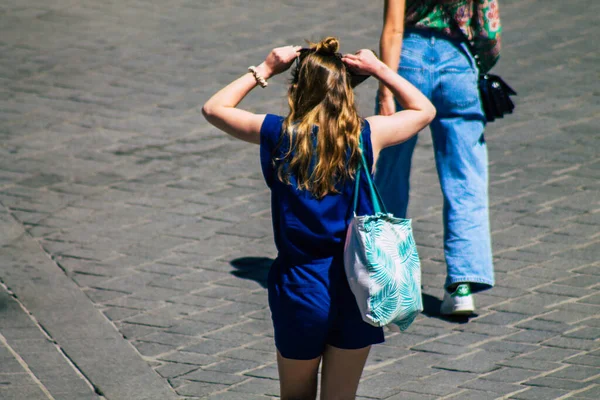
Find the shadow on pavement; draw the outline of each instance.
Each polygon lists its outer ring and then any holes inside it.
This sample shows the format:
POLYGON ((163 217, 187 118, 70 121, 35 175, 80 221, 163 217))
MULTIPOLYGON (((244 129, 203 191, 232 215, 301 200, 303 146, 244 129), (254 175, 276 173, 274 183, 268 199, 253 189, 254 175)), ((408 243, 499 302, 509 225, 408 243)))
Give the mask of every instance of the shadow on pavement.
POLYGON ((258 283, 264 288, 267 288, 267 278, 269 270, 274 260, 267 257, 241 257, 231 261, 230 264, 238 270, 232 272, 233 275, 242 279, 246 279, 253 280, 258 283))
MULTIPOLYGON (((231 274, 239 278, 252 280, 260 284, 263 288, 267 288, 267 278, 269 270, 274 260, 267 257, 241 257, 231 261, 230 264, 237 269, 231 274)), ((424 310, 422 314, 431 318, 435 318, 458 324, 464 324, 468 323, 470 318, 478 317, 476 313, 470 316, 449 316, 441 315, 439 311, 441 304, 441 300, 436 297, 423 293, 423 304, 424 310)))
POLYGON ((459 324, 463 324, 468 323, 470 318, 473 318, 477 316, 477 314, 473 314, 470 316, 448 316, 440 314, 440 308, 442 301, 436 297, 423 293, 423 305, 424 309, 423 314, 424 315, 431 318, 435 318, 450 322, 459 324))

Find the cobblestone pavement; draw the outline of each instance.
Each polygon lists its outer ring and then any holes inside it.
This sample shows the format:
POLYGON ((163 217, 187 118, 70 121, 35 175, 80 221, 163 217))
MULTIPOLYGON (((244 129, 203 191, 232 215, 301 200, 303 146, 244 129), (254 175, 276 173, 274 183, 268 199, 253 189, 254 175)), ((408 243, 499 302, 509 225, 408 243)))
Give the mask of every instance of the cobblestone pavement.
MULTIPOLYGON (((4 0, 0 6, 0 278, 0 399, 136 399, 194 398, 255 400, 276 397, 278 389, 273 340, 265 287, 266 273, 275 254, 270 224, 269 195, 260 173, 257 147, 234 141, 207 125, 198 108, 214 91, 260 61, 272 47, 333 34, 340 37, 343 51, 377 47, 383 2, 316 0, 248 1, 143 0, 4 0), (62 372, 52 386, 48 369, 62 372), (111 383, 126 378, 133 389, 111 383)), ((443 319, 438 314, 444 268, 441 241, 441 201, 428 134, 422 134, 415 154, 411 210, 422 262, 426 311, 405 334, 388 328, 386 344, 374 347, 359 389, 360 399, 600 399, 600 160, 598 47, 593 45, 600 2, 589 0, 558 1, 505 0, 500 3, 505 30, 503 57, 496 70, 519 92, 516 114, 489 126, 486 134, 490 157, 492 222, 497 288, 477 296, 478 316, 467 323, 443 319)), ((279 76, 266 90, 256 89, 244 103, 250 110, 285 113, 285 76, 279 76)), ((358 91, 360 108, 365 115, 371 112, 376 84, 370 79, 358 91)))

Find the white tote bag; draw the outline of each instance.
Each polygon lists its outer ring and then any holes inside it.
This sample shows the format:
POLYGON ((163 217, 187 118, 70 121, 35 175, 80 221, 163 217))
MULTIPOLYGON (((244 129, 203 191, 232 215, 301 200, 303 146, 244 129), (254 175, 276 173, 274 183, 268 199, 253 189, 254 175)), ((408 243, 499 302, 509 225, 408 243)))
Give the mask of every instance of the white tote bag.
POLYGON ((382 201, 372 181, 364 155, 362 155, 361 163, 357 171, 353 203, 354 216, 348 228, 344 252, 344 264, 349 285, 355 297, 364 321, 374 326, 380 327, 394 322, 402 330, 406 329, 423 309, 421 290, 421 277, 420 262, 412 231, 411 220, 398 218, 386 212, 382 201), (356 212, 359 188, 361 169, 367 178, 371 200, 376 215, 357 216, 356 212))

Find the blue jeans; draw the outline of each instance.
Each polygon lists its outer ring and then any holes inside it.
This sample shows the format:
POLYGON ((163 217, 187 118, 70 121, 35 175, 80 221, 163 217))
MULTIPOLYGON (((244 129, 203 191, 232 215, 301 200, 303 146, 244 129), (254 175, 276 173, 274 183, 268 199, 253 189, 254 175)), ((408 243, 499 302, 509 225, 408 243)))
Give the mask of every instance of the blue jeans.
MULTIPOLYGON (((487 151, 484 135, 485 118, 482 109, 477 84, 478 71, 474 60, 465 44, 430 30, 413 30, 405 32, 399 74, 416 86, 430 99, 437 109, 437 115, 430 127, 432 134, 436 165, 443 196, 444 248, 447 267, 446 287, 459 282, 470 282, 473 293, 491 288, 494 283, 488 205, 488 166, 487 151)), ((412 156, 417 140, 417 135, 407 142, 382 150, 377 165, 375 180, 387 209, 398 217, 406 217, 409 197, 409 180, 412 156)))

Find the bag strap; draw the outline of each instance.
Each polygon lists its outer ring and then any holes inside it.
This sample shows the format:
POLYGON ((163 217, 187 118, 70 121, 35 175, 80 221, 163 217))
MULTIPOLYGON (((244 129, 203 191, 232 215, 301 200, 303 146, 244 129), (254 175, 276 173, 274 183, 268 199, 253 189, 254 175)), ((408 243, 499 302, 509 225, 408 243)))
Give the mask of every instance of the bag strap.
POLYGON ((361 159, 355 177, 355 186, 353 202, 353 210, 355 214, 356 212, 358 200, 359 189, 361 170, 364 170, 369 187, 369 191, 375 214, 383 213, 387 213, 387 211, 380 195, 376 187, 373 182, 364 153, 364 148, 362 138, 362 131, 359 138, 359 146, 361 153, 361 159))

